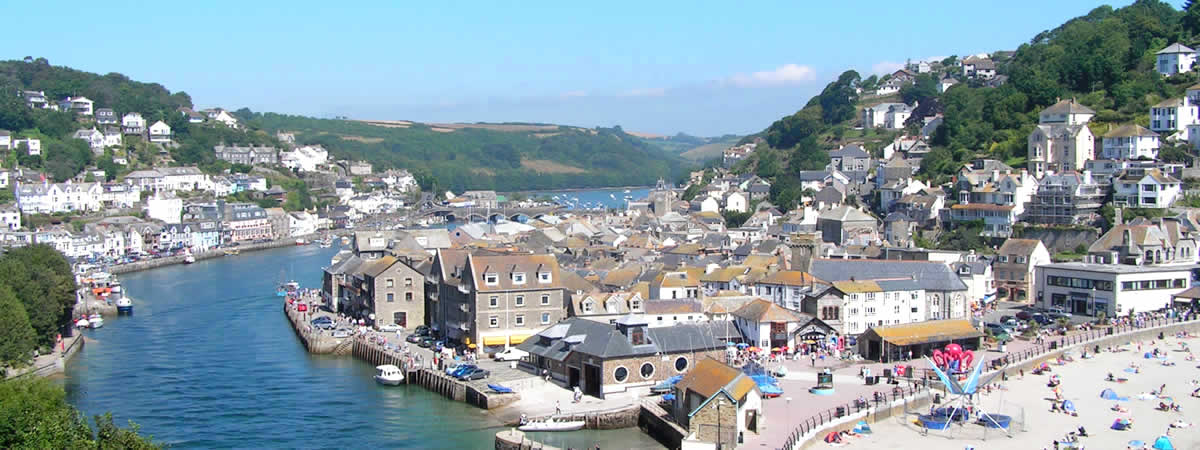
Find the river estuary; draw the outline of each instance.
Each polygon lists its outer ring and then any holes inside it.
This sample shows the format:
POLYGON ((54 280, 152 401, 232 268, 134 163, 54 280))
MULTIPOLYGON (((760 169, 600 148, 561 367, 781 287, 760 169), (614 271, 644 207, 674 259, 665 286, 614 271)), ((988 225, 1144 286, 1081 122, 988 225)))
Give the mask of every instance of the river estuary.
MULTIPOLYGON (((83 352, 69 362, 63 382, 70 402, 88 416, 112 411, 118 424, 134 421, 156 441, 181 448, 493 448, 493 434, 501 429, 486 411, 441 397, 415 386, 381 387, 373 382, 374 368, 353 358, 309 355, 298 341, 281 311, 280 300, 273 294, 282 271, 306 287, 319 287, 322 269, 337 250, 306 246, 247 253, 122 276, 123 289, 135 301, 135 315, 108 319, 103 329, 86 331, 89 340, 83 352)), ((560 447, 663 448, 637 429, 530 435, 541 442, 560 447)))

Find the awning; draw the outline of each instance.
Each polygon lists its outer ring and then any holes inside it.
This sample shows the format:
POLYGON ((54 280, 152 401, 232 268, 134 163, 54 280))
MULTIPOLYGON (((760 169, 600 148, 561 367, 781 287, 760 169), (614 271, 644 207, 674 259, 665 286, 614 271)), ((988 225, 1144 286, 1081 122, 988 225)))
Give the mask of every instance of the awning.
POLYGON ((486 336, 482 338, 483 345, 488 346, 501 346, 506 344, 509 339, 505 336, 486 336))
POLYGON ((530 337, 532 335, 525 334, 523 335, 514 335, 510 336, 509 341, 510 345, 516 345, 520 344, 530 337))

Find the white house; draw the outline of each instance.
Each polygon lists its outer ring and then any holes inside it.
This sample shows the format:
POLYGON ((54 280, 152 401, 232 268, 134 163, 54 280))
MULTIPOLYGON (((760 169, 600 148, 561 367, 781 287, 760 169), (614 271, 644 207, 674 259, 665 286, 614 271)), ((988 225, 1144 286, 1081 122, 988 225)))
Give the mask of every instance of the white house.
POLYGON ((708 212, 719 213, 720 209, 720 205, 718 201, 715 197, 710 196, 703 199, 700 203, 699 207, 699 211, 704 212, 708 212))
POLYGON ((103 133, 93 128, 91 129, 82 129, 78 130, 73 134, 73 138, 83 140, 87 143, 94 153, 98 152, 102 152, 105 145, 105 137, 103 133))
POLYGON ((146 200, 146 207, 147 217, 170 224, 179 224, 182 218, 183 204, 182 199, 174 197, 165 197, 156 195, 146 200))
POLYGON ((285 167, 293 169, 297 169, 303 172, 311 172, 316 171, 318 166, 328 162, 328 152, 320 146, 304 146, 294 149, 293 151, 280 153, 281 163, 285 167))
POLYGON ((745 339, 753 345, 763 348, 796 348, 796 336, 798 329, 812 318, 788 309, 763 299, 756 299, 747 303, 731 313, 735 325, 745 339))
POLYGON ((417 187, 417 183, 414 176, 408 170, 396 170, 392 169, 385 172, 381 178, 382 181, 389 186, 389 188, 405 192, 409 191, 417 187))
POLYGON ((767 299, 783 307, 794 310, 801 310, 801 303, 808 295, 816 291, 823 290, 828 284, 806 272, 795 270, 779 270, 758 281, 753 287, 753 293, 761 298, 767 299))
POLYGON ((1179 43, 1174 43, 1156 53, 1156 70, 1161 74, 1165 76, 1169 76, 1177 74, 1190 72, 1196 60, 1196 51, 1179 43))
POLYGON ((87 212, 96 211, 101 208, 100 198, 102 189, 99 183, 38 183, 23 184, 18 182, 15 191, 18 208, 24 213, 38 213, 45 214, 59 212, 82 211, 87 212))
POLYGON ((212 183, 210 177, 202 172, 196 166, 185 166, 183 167, 162 167, 155 170, 162 175, 161 182, 161 190, 170 191, 205 191, 212 190, 212 183))
POLYGON ((938 93, 944 93, 950 88, 959 83, 957 79, 950 77, 944 77, 939 81, 938 88, 938 93))
POLYGON ((102 185, 102 191, 100 195, 100 202, 106 208, 131 208, 140 201, 140 191, 137 187, 125 184, 115 183, 107 183, 102 185))
POLYGON ((293 212, 288 214, 289 218, 289 227, 291 236, 302 236, 312 234, 317 231, 317 215, 308 213, 303 211, 293 212))
POLYGON ((1150 110, 1150 130, 1158 133, 1168 139, 1189 140, 1188 127, 1193 125, 1200 124, 1200 108, 1197 103, 1193 102, 1193 97, 1186 97, 1166 100, 1155 105, 1150 110))
POLYGON ((727 194, 725 198, 725 210, 741 213, 746 212, 748 207, 745 194, 735 191, 727 194))
MULTIPOLYGON (((886 127, 889 112, 895 108, 903 112, 908 106, 903 103, 880 103, 875 105, 864 108, 862 118, 862 125, 864 129, 886 127)), ((894 112, 892 122, 894 125, 896 117, 894 112)), ((908 109, 908 114, 911 114, 911 109, 908 109)), ((907 121, 907 116, 903 118, 907 121)), ((899 123, 903 124, 903 120, 899 123)))
POLYGON ((1150 169, 1139 175, 1128 175, 1113 180, 1113 201, 1114 205, 1126 206, 1136 208, 1169 208, 1182 193, 1182 183, 1178 179, 1162 173, 1159 169, 1150 169))
POLYGON ((10 132, 6 130, 0 130, 0 148, 7 150, 13 148, 12 137, 10 132))
POLYGON ((1038 181, 1024 169, 1017 173, 1013 173, 1012 169, 995 161, 979 160, 961 170, 956 186, 958 190, 958 203, 951 206, 951 220, 955 222, 966 222, 983 220, 985 225, 983 235, 993 237, 1006 237, 1011 234, 1012 226, 1021 219, 1025 212, 1026 206, 1037 191, 1038 181))
POLYGON ((1040 178, 1048 171, 1063 171, 1080 170, 1087 160, 1094 159, 1095 139, 1087 124, 1096 113, 1092 110, 1070 99, 1061 101, 1041 111, 1039 115, 1039 124, 1031 133, 1028 139, 1027 166, 1036 178, 1040 178))
POLYGON ((171 143, 172 131, 169 125, 160 120, 149 127, 149 138, 150 142, 159 143, 171 143))
POLYGON ((145 133, 146 127, 146 121, 140 113, 132 112, 124 115, 121 120, 123 133, 129 135, 141 135, 145 133))
MULTIPOLYGON (((844 335, 857 335, 874 326, 880 326, 920 322, 927 319, 926 306, 926 292, 915 279, 879 279, 877 280, 850 280, 833 282, 834 289, 843 294, 840 308, 841 316, 841 327, 838 331, 844 335)), ((818 303, 817 308, 826 306, 818 303)))
POLYGON ((205 110, 203 112, 210 119, 221 123, 231 128, 235 129, 239 127, 238 120, 227 111, 220 108, 215 108, 211 109, 205 110))
POLYGON ((88 98, 80 96, 81 97, 69 97, 59 102, 59 109, 63 111, 68 111, 73 112, 79 115, 88 116, 92 116, 94 113, 94 102, 88 98))
POLYGON ((1035 283, 1039 307, 1059 307, 1073 314, 1096 316, 1102 311, 1107 317, 1125 316, 1132 312, 1149 312, 1173 305, 1173 296, 1189 288, 1193 265, 1138 265, 1070 262, 1048 264, 1037 267, 1035 283))
POLYGON ((18 138, 12 140, 13 149, 25 148, 30 156, 36 156, 41 154, 40 139, 34 138, 26 138, 22 139, 18 138))
POLYGON ((1160 143, 1158 134, 1152 131, 1135 124, 1127 124, 1110 131, 1103 136, 1103 147, 1102 154, 1103 158, 1116 160, 1129 159, 1156 159, 1160 143))
POLYGON ((8 231, 15 231, 21 228, 21 213, 19 209, 11 206, 0 207, 0 222, 8 231))
POLYGON ((884 128, 893 129, 899 129, 904 128, 906 122, 912 114, 913 108, 905 104, 894 104, 885 112, 884 128))

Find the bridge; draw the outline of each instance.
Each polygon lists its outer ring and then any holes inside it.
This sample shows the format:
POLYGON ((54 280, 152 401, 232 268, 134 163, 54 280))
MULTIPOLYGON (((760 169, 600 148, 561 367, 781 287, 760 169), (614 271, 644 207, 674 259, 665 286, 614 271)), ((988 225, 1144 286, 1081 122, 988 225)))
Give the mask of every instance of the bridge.
POLYGON ((416 215, 420 217, 442 217, 448 222, 462 221, 469 222, 494 222, 501 219, 519 222, 523 222, 565 209, 565 207, 557 205, 531 208, 492 208, 435 206, 424 208, 416 215))

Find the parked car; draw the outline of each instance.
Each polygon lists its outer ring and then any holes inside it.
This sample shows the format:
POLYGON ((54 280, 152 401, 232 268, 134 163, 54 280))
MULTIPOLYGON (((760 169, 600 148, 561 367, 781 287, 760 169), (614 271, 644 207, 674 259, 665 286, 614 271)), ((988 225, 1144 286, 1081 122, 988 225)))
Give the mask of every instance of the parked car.
POLYGON ((423 339, 423 337, 415 334, 411 334, 405 338, 406 342, 417 344, 419 344, 423 339))
POLYGON ((1009 321, 1014 319, 1014 317, 1010 315, 1002 315, 999 319, 999 323, 1003 324, 1009 322, 1009 321))
POLYGON ((1027 310, 1023 310, 1016 313, 1016 317, 1018 320, 1027 321, 1032 319, 1034 312, 1027 310))
POLYGON ((447 374, 453 377, 457 377, 463 374, 474 370, 479 368, 473 364, 460 364, 456 366, 451 370, 448 370, 447 374))
POLYGON ((432 338, 428 337, 423 337, 418 343, 419 346, 423 348, 431 348, 435 341, 432 338))
POLYGON ((438 340, 434 341, 432 349, 436 352, 441 352, 445 346, 445 342, 441 340, 438 340))
POLYGON ((353 330, 346 328, 340 328, 335 330, 331 335, 335 338, 345 338, 349 337, 353 335, 353 330))
POLYGON ((1025 328, 1025 325, 1021 322, 1013 318, 1009 317, 1008 319, 1001 319, 1000 324, 1004 326, 1010 330, 1021 330, 1025 328))
POLYGON ((1044 326, 1050 324, 1054 322, 1054 320, 1044 314, 1038 313, 1032 314, 1031 320, 1038 323, 1039 325, 1044 326))
POLYGON ((427 335, 430 333, 431 329, 426 325, 419 325, 414 329, 414 333, 420 335, 427 335))
POLYGON ((332 318, 328 316, 319 316, 319 317, 312 319, 310 322, 314 325, 318 323, 325 322, 330 323, 334 322, 332 318))
POLYGON ((477 380, 487 378, 491 373, 485 369, 475 368, 460 374, 457 378, 464 381, 473 380, 477 380))
POLYGON ((395 332, 399 331, 403 329, 402 327, 396 324, 384 324, 386 325, 379 326, 378 329, 381 332, 395 332))
POLYGON ((529 355, 529 353, 514 347, 511 347, 494 355, 494 359, 498 361, 517 361, 529 355))

